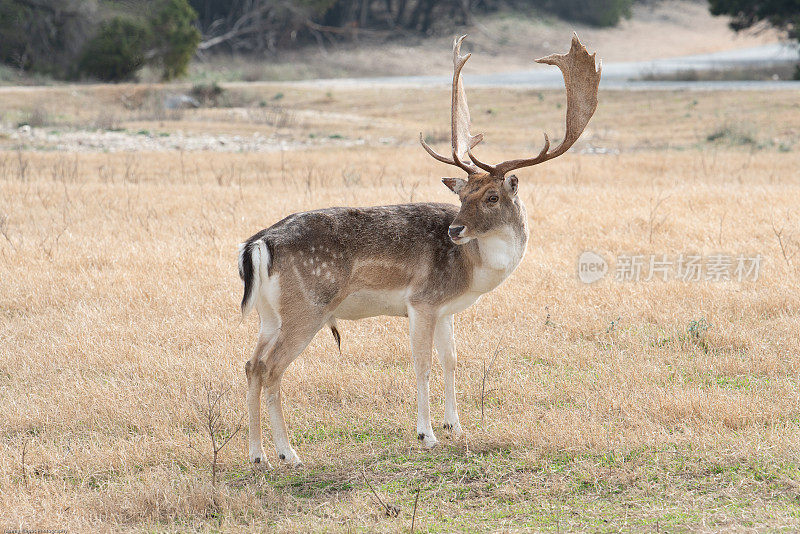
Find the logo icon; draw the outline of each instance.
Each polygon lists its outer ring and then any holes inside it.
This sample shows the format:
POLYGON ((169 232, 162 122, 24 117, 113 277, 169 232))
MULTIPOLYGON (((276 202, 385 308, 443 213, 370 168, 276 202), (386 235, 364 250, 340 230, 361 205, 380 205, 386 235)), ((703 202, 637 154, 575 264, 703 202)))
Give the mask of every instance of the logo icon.
POLYGON ((603 278, 608 273, 608 266, 603 257, 596 253, 591 251, 585 251, 579 256, 578 263, 578 277, 580 281, 586 284, 590 284, 603 278))

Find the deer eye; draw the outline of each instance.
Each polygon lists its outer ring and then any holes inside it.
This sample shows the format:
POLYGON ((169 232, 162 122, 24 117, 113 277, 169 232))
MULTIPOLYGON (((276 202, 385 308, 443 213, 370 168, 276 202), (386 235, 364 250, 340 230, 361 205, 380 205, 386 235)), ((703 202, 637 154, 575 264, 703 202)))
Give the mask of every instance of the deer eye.
POLYGON ((499 199, 500 198, 496 195, 492 195, 487 198, 487 202, 492 203, 497 203, 499 199))

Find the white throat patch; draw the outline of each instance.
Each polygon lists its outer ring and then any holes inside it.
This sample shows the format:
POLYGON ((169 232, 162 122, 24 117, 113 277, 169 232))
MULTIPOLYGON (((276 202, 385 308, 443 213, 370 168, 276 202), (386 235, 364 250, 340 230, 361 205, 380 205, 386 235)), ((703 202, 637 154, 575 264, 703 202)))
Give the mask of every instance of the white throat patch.
POLYGON ((476 266, 473 276, 473 290, 486 292, 497 286, 508 277, 518 265, 525 253, 525 242, 509 225, 487 236, 483 236, 478 239, 478 247, 481 258, 481 264, 476 266))

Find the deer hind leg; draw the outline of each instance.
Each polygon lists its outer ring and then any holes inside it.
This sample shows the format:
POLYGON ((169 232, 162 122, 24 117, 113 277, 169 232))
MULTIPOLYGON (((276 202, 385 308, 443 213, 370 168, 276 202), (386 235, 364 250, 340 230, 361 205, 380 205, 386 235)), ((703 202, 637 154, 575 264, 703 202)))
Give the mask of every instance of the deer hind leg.
POLYGON ((301 461, 295 450, 290 446, 284 415, 280 388, 283 375, 288 367, 301 353, 324 323, 323 321, 308 321, 304 319, 304 324, 292 324, 284 321, 273 345, 267 353, 263 361, 263 369, 262 380, 266 390, 267 406, 275 445, 279 458, 285 463, 292 466, 300 465, 301 461))
POLYGON ((432 348, 435 325, 435 317, 430 313, 409 307, 409 314, 411 349, 417 384, 417 406, 418 410, 417 427, 418 438, 422 441, 423 446, 429 449, 434 447, 439 443, 433 432, 430 416, 429 384, 432 356, 432 348))
POLYGON ((455 372, 457 360, 455 346, 453 323, 453 315, 441 317, 437 323, 434 336, 434 341, 438 356, 443 369, 444 379, 445 409, 444 428, 450 432, 453 439, 459 439, 463 434, 458 415, 455 393, 455 372))
POLYGON ((261 398, 263 387, 264 360, 277 341, 279 320, 276 314, 270 312, 269 308, 260 312, 262 320, 257 344, 251 359, 245 363, 245 372, 247 380, 247 400, 249 420, 249 453, 250 461, 257 464, 263 462, 269 463, 266 459, 263 448, 261 420, 261 398))

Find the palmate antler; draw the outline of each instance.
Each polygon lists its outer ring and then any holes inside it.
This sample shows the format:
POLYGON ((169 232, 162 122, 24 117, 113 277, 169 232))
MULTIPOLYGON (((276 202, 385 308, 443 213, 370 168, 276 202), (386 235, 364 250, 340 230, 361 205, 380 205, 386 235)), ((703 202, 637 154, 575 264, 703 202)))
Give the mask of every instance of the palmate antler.
POLYGON ((453 46, 453 52, 454 72, 452 86, 451 111, 451 136, 452 158, 445 157, 437 153, 424 141, 422 133, 420 133, 420 141, 424 149, 433 157, 439 161, 460 167, 469 173, 478 172, 478 167, 468 159, 468 152, 483 140, 483 134, 472 135, 470 131, 471 121, 466 96, 460 75, 464 65, 471 56, 471 53, 464 56, 460 54, 461 43, 468 36, 464 35, 454 41, 453 46))
POLYGON ((470 151, 482 140, 482 135, 469 136, 469 113, 466 107, 466 99, 460 79, 460 71, 469 56, 461 57, 458 52, 465 35, 454 43, 454 57, 456 70, 454 75, 452 120, 453 128, 453 150, 454 156, 451 160, 436 153, 422 141, 423 147, 437 160, 458 166, 472 174, 479 168, 495 176, 502 176, 513 170, 538 164, 559 156, 567 151, 581 135, 597 107, 597 96, 602 67, 596 65, 594 53, 590 55, 574 33, 570 51, 566 54, 553 54, 535 61, 557 66, 562 71, 567 95, 566 126, 564 140, 551 152, 549 137, 545 133, 545 145, 535 158, 511 160, 495 165, 486 164, 477 159, 470 151), (471 163, 465 163, 461 150, 464 146, 468 146, 466 153, 471 163))

